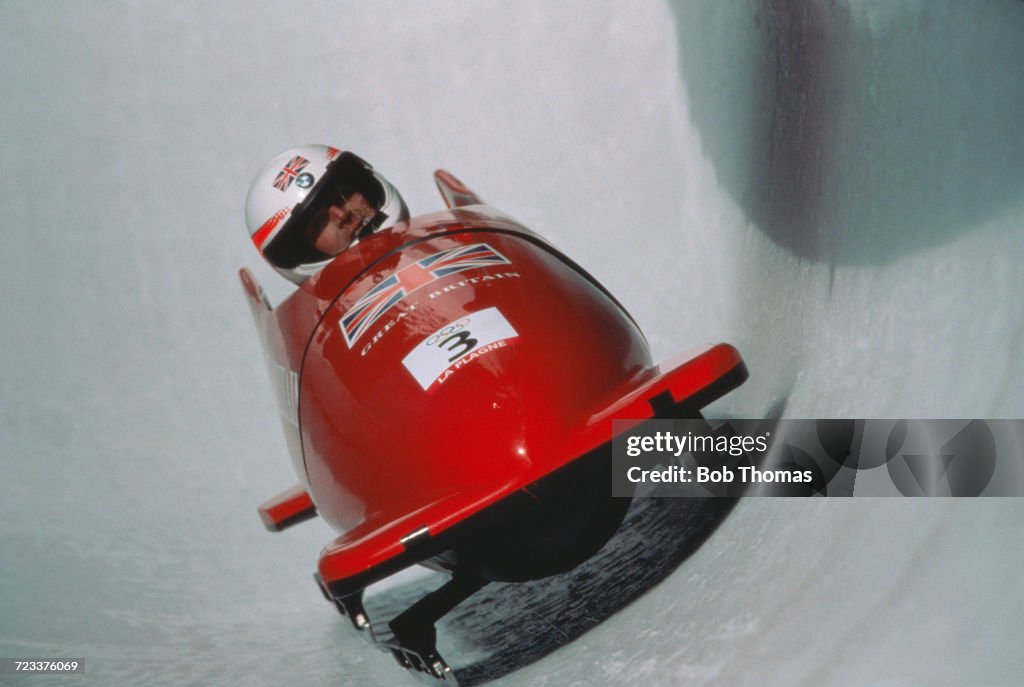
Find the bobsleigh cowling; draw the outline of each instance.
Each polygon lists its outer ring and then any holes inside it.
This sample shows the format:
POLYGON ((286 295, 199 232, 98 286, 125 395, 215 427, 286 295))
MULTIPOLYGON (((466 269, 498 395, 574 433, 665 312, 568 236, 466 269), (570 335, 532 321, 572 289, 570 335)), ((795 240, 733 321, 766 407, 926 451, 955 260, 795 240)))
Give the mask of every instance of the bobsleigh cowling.
POLYGON ((275 531, 318 515, 341 534, 320 552, 316 577, 326 597, 359 628, 390 648, 402 664, 442 680, 455 679, 434 648, 433 622, 488 581, 533 579, 570 569, 597 551, 620 525, 629 500, 611 498, 610 449, 614 420, 699 416, 700 408, 743 383, 748 373, 736 349, 718 343, 656 366, 641 330, 619 302, 589 274, 532 231, 484 203, 450 174, 439 172, 434 177, 449 209, 413 219, 355 243, 273 309, 248 269, 240 274, 257 326, 299 484, 259 506, 264 525, 275 531), (370 627, 360 597, 367 586, 416 562, 452 572, 452 581, 391 621, 383 632, 370 627))

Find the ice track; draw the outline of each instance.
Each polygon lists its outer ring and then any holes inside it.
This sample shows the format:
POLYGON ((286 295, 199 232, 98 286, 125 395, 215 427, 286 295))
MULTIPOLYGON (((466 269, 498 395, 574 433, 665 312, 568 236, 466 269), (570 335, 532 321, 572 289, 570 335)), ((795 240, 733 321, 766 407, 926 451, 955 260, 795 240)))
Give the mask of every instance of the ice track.
MULTIPOLYGON (((473 3, 79 3, 56 6, 10 0, 0 8, 4 238, 0 316, 0 466, 0 656, 76 656, 87 660, 85 676, 0 679, 11 685, 414 685, 391 659, 353 636, 316 591, 309 574, 330 531, 318 521, 276 537, 261 530, 255 504, 294 481, 236 269, 250 264, 279 301, 289 286, 260 264, 244 236, 242 205, 250 178, 270 156, 296 143, 329 141, 367 157, 402 189, 414 213, 440 208, 429 174, 444 165, 491 202, 543 234, 598 277, 636 316, 659 358, 707 341, 730 340, 746 357, 752 379, 714 410, 730 416, 759 416, 779 407, 790 417, 1023 417, 1024 362, 1024 141, 1018 124, 1024 104, 1024 2, 813 2, 473 3)), ((463 658, 463 681, 501 685, 1017 685, 1024 674, 1024 590, 1021 500, 774 500, 702 507, 682 502, 638 502, 621 534, 598 557, 574 573, 520 588, 485 590, 441 626, 441 649, 463 658)), ((407 577, 389 584, 371 602, 387 607, 430 579, 407 577)))

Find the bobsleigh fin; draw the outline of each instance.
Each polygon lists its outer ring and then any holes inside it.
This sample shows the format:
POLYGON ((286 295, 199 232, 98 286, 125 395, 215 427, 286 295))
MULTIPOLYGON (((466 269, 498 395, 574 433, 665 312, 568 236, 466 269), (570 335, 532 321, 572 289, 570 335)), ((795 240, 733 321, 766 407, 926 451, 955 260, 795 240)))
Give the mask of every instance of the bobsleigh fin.
POLYGON ((316 508, 308 494, 302 486, 297 485, 284 491, 260 505, 257 510, 264 525, 269 531, 277 532, 315 517, 317 513, 316 508))
POLYGON ((247 268, 241 268, 239 271, 239 276, 246 294, 248 302, 253 310, 254 314, 270 312, 272 308, 268 299, 263 289, 251 271, 247 268))
POLYGON ((448 208, 454 208, 484 203, 476 194, 450 173, 444 170, 437 170, 434 174, 435 182, 448 208))

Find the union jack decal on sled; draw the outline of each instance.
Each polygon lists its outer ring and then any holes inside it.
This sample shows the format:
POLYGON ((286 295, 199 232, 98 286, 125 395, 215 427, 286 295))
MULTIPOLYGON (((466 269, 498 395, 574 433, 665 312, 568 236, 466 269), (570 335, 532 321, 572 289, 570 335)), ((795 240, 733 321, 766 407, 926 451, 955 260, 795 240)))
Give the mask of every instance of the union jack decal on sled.
POLYGON ((393 306, 418 289, 440 278, 459 272, 501 264, 512 264, 509 260, 484 242, 467 246, 454 248, 436 253, 403 268, 375 286, 356 302, 341 319, 341 328, 346 342, 349 348, 381 317, 393 306))

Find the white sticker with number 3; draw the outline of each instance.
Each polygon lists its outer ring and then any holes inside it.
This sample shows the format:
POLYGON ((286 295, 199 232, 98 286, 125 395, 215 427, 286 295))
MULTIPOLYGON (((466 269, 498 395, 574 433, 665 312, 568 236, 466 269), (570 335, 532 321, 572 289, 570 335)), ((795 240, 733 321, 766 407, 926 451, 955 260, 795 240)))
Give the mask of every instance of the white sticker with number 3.
POLYGON ((403 360, 404 365, 424 390, 428 390, 435 382, 442 381, 452 372, 451 368, 457 369, 476 353, 480 354, 498 347, 500 343, 516 337, 517 333, 495 306, 465 316, 443 326, 419 343, 403 360))

